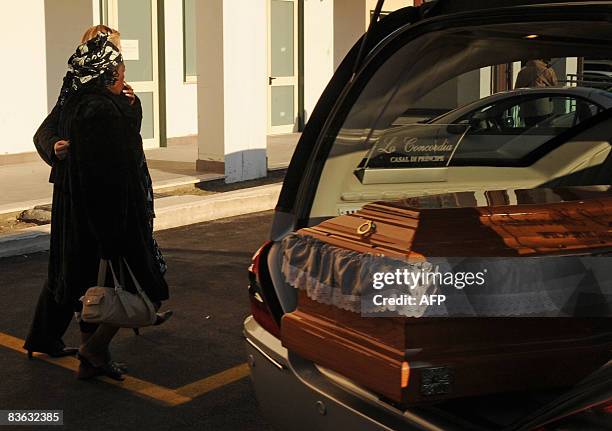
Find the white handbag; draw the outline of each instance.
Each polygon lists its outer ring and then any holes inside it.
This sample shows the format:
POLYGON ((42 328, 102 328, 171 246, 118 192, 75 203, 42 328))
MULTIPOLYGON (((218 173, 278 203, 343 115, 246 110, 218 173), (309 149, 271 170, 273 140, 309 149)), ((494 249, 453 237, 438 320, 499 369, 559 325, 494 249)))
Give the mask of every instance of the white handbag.
POLYGON ((103 323, 118 327, 137 328, 153 325, 157 319, 155 307, 142 289, 126 260, 122 258, 138 293, 136 294, 124 290, 119 281, 113 268, 112 262, 101 258, 99 269, 97 285, 89 288, 80 300, 83 304, 81 315, 82 320, 89 323, 103 323), (114 287, 104 287, 107 269, 107 265, 110 266, 114 287))

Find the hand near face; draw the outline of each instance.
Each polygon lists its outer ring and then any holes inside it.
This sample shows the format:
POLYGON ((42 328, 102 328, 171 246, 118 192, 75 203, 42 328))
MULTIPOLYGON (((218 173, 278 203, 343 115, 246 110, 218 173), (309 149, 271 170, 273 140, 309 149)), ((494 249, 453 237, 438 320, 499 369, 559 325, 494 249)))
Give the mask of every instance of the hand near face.
POLYGON ((69 141, 63 140, 59 140, 61 141, 57 141, 54 145, 54 152, 56 156, 59 160, 63 160, 67 157, 70 144, 69 141))
POLYGON ((124 82, 124 86, 122 92, 129 100, 130 105, 132 105, 135 101, 135 96, 133 88, 128 84, 124 82))

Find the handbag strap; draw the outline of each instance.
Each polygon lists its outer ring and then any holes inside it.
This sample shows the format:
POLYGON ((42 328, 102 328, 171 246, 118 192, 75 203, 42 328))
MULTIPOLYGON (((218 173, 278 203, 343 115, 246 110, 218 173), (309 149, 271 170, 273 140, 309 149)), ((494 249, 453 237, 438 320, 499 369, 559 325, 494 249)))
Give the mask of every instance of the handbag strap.
POLYGON ((107 260, 103 259, 100 259, 99 266, 98 276, 96 285, 100 287, 104 286, 104 284, 106 280, 106 276, 108 264, 107 260))
MULTIPOLYGON (((100 261, 98 276, 98 281, 97 286, 103 287, 105 282, 107 269, 109 266, 111 271, 115 290, 122 288, 114 270, 112 262, 110 260, 102 259, 100 261)), ((151 312, 152 316, 156 314, 156 310, 154 305, 150 300, 148 296, 141 287, 124 256, 123 261, 127 269, 139 295, 140 295, 151 312)))
POLYGON ((150 300, 148 296, 141 287, 135 276, 132 271, 127 261, 124 256, 123 260, 133 282, 139 294, 143 299, 147 306, 152 312, 154 315, 156 312, 155 307, 150 300))
POLYGON ((122 288, 122 287, 117 277, 115 272, 111 261, 109 260, 107 261, 110 268, 113 279, 115 289, 122 288))
POLYGON ((97 286, 104 287, 106 280, 106 276, 108 267, 110 267, 111 272, 115 289, 122 287, 118 280, 111 261, 106 259, 100 259, 98 275, 97 282, 97 286))

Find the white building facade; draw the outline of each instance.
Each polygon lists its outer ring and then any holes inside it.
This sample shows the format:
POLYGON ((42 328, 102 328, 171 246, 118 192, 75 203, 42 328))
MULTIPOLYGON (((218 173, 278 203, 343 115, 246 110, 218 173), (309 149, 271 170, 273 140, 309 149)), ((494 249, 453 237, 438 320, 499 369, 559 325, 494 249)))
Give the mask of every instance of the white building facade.
MULTIPOLYGON (((199 170, 224 173, 228 182, 241 181, 266 175, 266 139, 268 135, 298 132, 306 121, 322 91, 345 54, 366 29, 376 0, 26 0, 0 5, 0 45, 5 65, 0 70, 0 79, 6 84, 3 98, 0 102, 0 123, 3 133, 0 142, 0 164, 6 156, 33 152, 32 136, 40 123, 55 104, 68 59, 87 27, 101 22, 120 31, 126 68, 126 79, 135 89, 143 104, 143 123, 141 131, 146 148, 164 147, 170 138, 197 139, 198 155, 194 161, 199 170)), ((412 1, 386 0, 384 10, 389 11, 413 4, 412 1)))

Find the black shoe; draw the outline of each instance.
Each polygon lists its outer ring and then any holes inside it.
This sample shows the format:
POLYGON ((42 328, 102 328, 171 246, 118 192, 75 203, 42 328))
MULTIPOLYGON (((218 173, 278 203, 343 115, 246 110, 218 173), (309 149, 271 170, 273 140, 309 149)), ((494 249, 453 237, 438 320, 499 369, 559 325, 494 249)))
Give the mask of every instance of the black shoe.
POLYGON ((41 353, 49 355, 51 357, 56 358, 68 356, 75 356, 78 352, 78 348, 70 347, 64 347, 57 350, 42 350, 44 349, 36 350, 27 350, 27 354, 29 359, 33 359, 33 353, 41 353))
POLYGON ((81 380, 86 380, 100 376, 105 376, 117 381, 123 381, 124 379, 122 372, 115 366, 113 362, 108 362, 100 366, 95 366, 86 358, 81 354, 76 355, 80 361, 79 368, 77 372, 77 378, 81 380))
POLYGON ((126 363, 122 362, 110 361, 109 364, 116 369, 122 374, 124 374, 128 372, 128 368, 126 363))
POLYGON ((110 350, 107 349, 106 358, 105 356, 106 361, 110 363, 116 369, 123 374, 127 373, 128 369, 127 364, 123 362, 113 361, 111 355, 110 350))
POLYGON ((102 369, 103 373, 103 375, 115 380, 119 381, 123 381, 124 379, 122 371, 118 368, 116 367, 115 363, 111 362, 108 362, 98 368, 102 369))
POLYGON ((166 322, 173 314, 173 310, 169 310, 162 313, 157 313, 157 318, 155 324, 154 322, 154 326, 158 326, 166 322))

